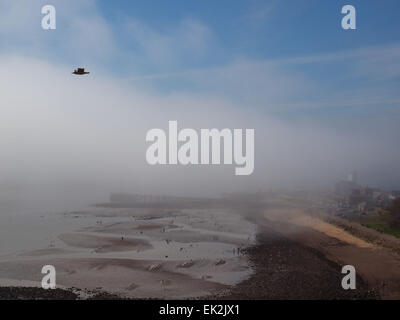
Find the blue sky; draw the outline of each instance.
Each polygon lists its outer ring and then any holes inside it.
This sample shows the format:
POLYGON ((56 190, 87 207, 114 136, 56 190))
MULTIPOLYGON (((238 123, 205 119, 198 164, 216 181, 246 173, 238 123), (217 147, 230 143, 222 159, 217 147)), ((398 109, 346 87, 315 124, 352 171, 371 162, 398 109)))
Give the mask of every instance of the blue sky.
POLYGON ((252 108, 287 119, 315 118, 322 123, 333 122, 339 126, 345 116, 373 117, 382 113, 398 116, 400 68, 400 22, 399 18, 400 4, 397 0, 354 0, 350 1, 286 0, 213 1, 183 0, 160 1, 100 0, 84 0, 77 2, 62 0, 15 1, 3 0, 0 6, 0 53, 13 54, 40 59, 62 66, 85 66, 98 74, 109 75, 145 90, 154 90, 160 94, 189 93, 223 97, 239 103, 239 107, 252 108), (41 31, 41 6, 52 3, 57 9, 57 31, 41 31), (341 8, 348 3, 354 5, 357 11, 357 30, 342 30, 341 25, 341 8))
MULTIPOLYGON (((126 15, 138 19, 160 31, 173 27, 177 21, 188 18, 199 20, 211 28, 226 50, 226 59, 232 58, 236 55, 244 55, 255 58, 262 59, 312 54, 319 52, 333 51, 394 42, 400 40, 398 15, 400 4, 395 0, 372 1, 366 0, 342 1, 338 0, 332 1, 305 0, 291 1, 266 0, 262 1, 229 1, 225 0, 217 1, 113 1, 99 0, 99 6, 105 17, 111 21, 117 21, 119 17, 126 15), (358 15, 358 30, 354 32, 345 32, 340 28, 341 8, 348 3, 356 7, 358 15)), ((208 63, 214 63, 213 58, 209 57, 208 63)))
MULTIPOLYGON (((182 21, 194 21, 205 27, 209 33, 206 42, 207 49, 203 54, 178 56, 181 62, 177 65, 165 63, 154 67, 150 61, 141 61, 137 65, 128 58, 111 62, 117 65, 118 70, 139 73, 175 72, 192 68, 202 68, 223 65, 241 57, 258 60, 275 59, 330 53, 372 46, 392 44, 400 41, 398 12, 400 8, 399 2, 395 0, 374 1, 368 0, 356 0, 349 2, 356 7, 358 28, 356 31, 345 31, 340 27, 342 6, 350 3, 347 1, 324 1, 312 0, 282 1, 275 0, 229 1, 224 0, 218 1, 113 1, 99 0, 97 4, 102 16, 109 22, 119 45, 124 50, 141 51, 125 25, 126 19, 134 19, 153 32, 161 34, 174 34, 177 28, 186 28, 180 25, 182 21), (130 68, 126 69, 127 64, 130 68)), ((333 66, 323 77, 336 77, 337 66, 333 66)), ((321 75, 319 67, 307 66, 309 72, 315 71, 317 77, 321 75)))
MULTIPOLYGON (((134 20, 144 27, 160 35, 175 36, 184 21, 196 22, 209 32, 206 42, 207 54, 181 57, 181 65, 172 67, 165 64, 163 68, 174 71, 189 68, 214 66, 229 62, 238 57, 260 60, 304 56, 396 43, 400 41, 398 12, 400 4, 395 0, 372 1, 374 0, 332 1, 304 0, 292 1, 265 0, 233 1, 222 0, 218 1, 185 1, 181 0, 161 1, 138 1, 120 0, 116 1, 98 0, 83 0, 81 5, 74 5, 76 10, 64 10, 68 1, 59 0, 47 1, 39 0, 27 8, 28 13, 22 14, 20 23, 27 29, 33 30, 38 29, 41 16, 40 9, 43 4, 55 4, 59 20, 58 29, 39 38, 43 43, 53 45, 53 54, 63 58, 69 58, 62 50, 57 50, 57 42, 63 41, 63 32, 69 29, 73 20, 79 15, 83 20, 85 16, 98 20, 102 19, 120 51, 139 51, 140 47, 127 26, 128 20, 134 20), (357 31, 345 31, 340 28, 341 9, 346 3, 356 6, 358 27, 357 31), (27 14, 33 19, 25 19, 27 14)), ((131 65, 131 61, 120 60, 120 56, 116 55, 107 61, 110 65, 118 65, 120 73, 125 70, 124 63, 131 65)), ((128 71, 154 71, 150 64, 143 63, 128 71)), ((14 42, 3 38, 1 48, 14 42)), ((5 4, 11 0, 4 0, 5 4)))
MULTIPOLYGON (((111 24, 115 32, 119 44, 123 50, 137 52, 145 56, 146 52, 130 37, 129 30, 125 25, 125 19, 133 19, 143 26, 160 35, 176 36, 178 28, 185 28, 181 21, 191 21, 204 27, 204 51, 198 54, 189 51, 178 55, 179 62, 167 60, 156 64, 151 59, 139 58, 135 61, 129 58, 112 61, 123 74, 171 74, 193 70, 226 66, 238 60, 255 61, 262 61, 324 55, 332 55, 359 50, 367 52, 372 47, 376 48, 375 56, 379 54, 380 47, 385 48, 400 43, 400 38, 398 13, 400 9, 400 3, 394 0, 374 1, 326 1, 310 0, 288 1, 151 1, 100 1, 97 4, 101 13, 111 24), (346 31, 341 28, 341 8, 347 4, 353 4, 357 10, 357 31, 346 31)), ((399 84, 399 74, 387 79, 374 78, 375 74, 366 75, 353 73, 355 64, 369 64, 368 59, 354 57, 343 59, 331 59, 327 61, 285 66, 283 68, 292 72, 299 72, 312 81, 321 84, 320 95, 327 98, 334 92, 346 91, 348 96, 360 96, 360 91, 371 89, 374 94, 397 99, 396 88, 399 84)), ((370 113, 375 109, 388 108, 393 111, 398 108, 392 104, 374 105, 365 106, 341 104, 333 113, 331 108, 317 107, 310 112, 304 109, 292 110, 287 115, 285 110, 276 111, 289 117, 303 115, 321 117, 346 114, 350 115, 370 113)), ((171 90, 202 89, 196 83, 191 85, 191 81, 185 78, 173 76, 153 81, 161 89, 171 90)), ((309 93, 298 97, 306 101, 319 99, 314 91, 311 98, 309 93)), ((387 68, 387 64, 393 63, 389 57, 382 69, 387 68)))
MULTIPOLYGON (((64 0, 40 0, 25 6, 19 16, 16 8, 10 10, 16 22, 8 24, 3 22, 4 27, 0 43, 0 51, 13 50, 30 55, 38 55, 62 63, 85 63, 91 65, 99 65, 122 76, 130 76, 181 72, 196 69, 224 66, 241 59, 255 61, 312 56, 399 43, 400 39, 398 14, 400 5, 396 0, 374 1, 370 0, 334 1, 303 0, 293 1, 264 0, 234 1, 193 1, 174 0, 168 1, 84 0, 77 4, 71 4, 64 0), (41 7, 45 4, 54 4, 57 10, 57 30, 49 32, 40 31, 41 7), (340 27, 342 6, 350 3, 357 8, 357 31, 345 31, 340 27), (61 44, 73 33, 81 40, 67 49, 61 44), (84 36, 89 45, 81 45, 85 40, 84 36)), ((337 64, 317 65, 307 64, 307 73, 317 80, 337 77, 340 70, 337 64)), ((2 6, 3 15, 7 15, 7 4, 11 0, 4 0, 2 6)))

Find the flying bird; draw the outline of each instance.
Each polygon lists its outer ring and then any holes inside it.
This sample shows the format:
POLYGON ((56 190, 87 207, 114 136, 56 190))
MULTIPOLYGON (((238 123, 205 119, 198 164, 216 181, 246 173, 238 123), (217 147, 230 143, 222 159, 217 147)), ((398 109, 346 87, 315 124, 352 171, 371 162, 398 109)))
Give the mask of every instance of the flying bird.
POLYGON ((83 75, 91 73, 89 72, 85 72, 85 69, 83 68, 78 68, 74 70, 73 74, 78 75, 83 75))

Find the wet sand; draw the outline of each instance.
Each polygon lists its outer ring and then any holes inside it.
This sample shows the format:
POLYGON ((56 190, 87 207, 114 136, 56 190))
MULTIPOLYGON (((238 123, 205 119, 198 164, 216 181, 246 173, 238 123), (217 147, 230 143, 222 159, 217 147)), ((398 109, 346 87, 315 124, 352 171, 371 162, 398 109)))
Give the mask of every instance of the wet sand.
POLYGON ((72 232, 56 234, 56 239, 50 239, 47 247, 24 251, 0 257, 0 286, 4 286, 13 281, 19 286, 32 285, 39 287, 42 276, 40 272, 43 265, 49 264, 55 266, 57 273, 57 285, 61 288, 77 288, 83 290, 96 290, 118 295, 123 298, 174 298, 178 299, 202 297, 219 293, 249 277, 252 272, 247 256, 242 253, 244 249, 254 244, 256 227, 236 213, 226 210, 180 210, 174 211, 147 209, 96 209, 62 215, 62 219, 83 219, 85 225, 72 232))

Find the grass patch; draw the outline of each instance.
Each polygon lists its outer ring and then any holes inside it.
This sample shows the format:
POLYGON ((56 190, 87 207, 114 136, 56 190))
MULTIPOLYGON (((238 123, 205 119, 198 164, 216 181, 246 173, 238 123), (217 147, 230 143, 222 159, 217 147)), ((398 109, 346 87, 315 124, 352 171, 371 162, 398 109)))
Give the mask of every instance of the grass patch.
POLYGON ((360 223, 364 226, 378 231, 382 233, 391 235, 400 238, 400 228, 393 228, 389 225, 388 220, 388 216, 385 214, 384 214, 374 217, 368 217, 361 219, 360 223))

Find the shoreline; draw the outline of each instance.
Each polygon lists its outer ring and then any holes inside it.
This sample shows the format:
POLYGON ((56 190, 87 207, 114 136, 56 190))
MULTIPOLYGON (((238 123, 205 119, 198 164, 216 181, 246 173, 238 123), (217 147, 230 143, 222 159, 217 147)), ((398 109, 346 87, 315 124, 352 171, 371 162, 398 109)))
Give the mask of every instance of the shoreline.
MULTIPOLYGON (((267 225, 287 238, 306 247, 317 251, 322 254, 325 258, 335 263, 340 266, 351 265, 355 267, 358 276, 362 279, 369 289, 373 291, 383 299, 387 300, 396 300, 400 298, 400 257, 399 252, 394 249, 379 245, 375 238, 380 236, 376 232, 373 239, 367 236, 360 236, 358 232, 362 232, 364 227, 360 226, 351 229, 345 228, 322 217, 319 217, 314 214, 310 215, 308 206, 294 206, 281 204, 263 212, 263 216, 258 222, 267 225)), ((384 234, 382 237, 387 243, 387 238, 384 234)), ((365 230, 366 234, 370 234, 369 230, 365 230)))
MULTIPOLYGON (((249 259, 253 269, 253 274, 247 279, 225 290, 219 294, 181 300, 203 299, 208 300, 212 299, 221 300, 337 300, 360 299, 380 299, 379 294, 372 290, 361 277, 357 275, 357 292, 345 291, 340 287, 341 276, 340 271, 340 265, 330 260, 319 251, 305 246, 297 242, 284 238, 272 229, 262 226, 257 234, 257 243, 243 250, 249 259)), ((73 292, 73 288, 46 290, 40 288, 26 287, 0 287, 0 299, 67 300, 74 300, 81 299, 78 294, 73 292)), ((135 298, 127 298, 110 292, 92 292, 86 299, 96 299, 105 300, 122 299, 135 300, 135 298)), ((145 299, 153 299, 151 296, 145 299)))
POLYGON ((32 286, 36 284, 38 296, 42 296, 40 292, 41 270, 43 265, 53 265, 57 271, 57 288, 78 288, 84 291, 98 290, 127 299, 195 299, 220 292, 248 277, 252 272, 248 265, 247 258, 240 251, 254 242, 256 226, 227 209, 169 210, 128 208, 123 210, 97 209, 93 211, 72 212, 53 219, 61 224, 74 221, 75 230, 55 230, 52 237, 38 247, 16 252, 0 258, 0 284, 3 288, 12 285, 32 286))
POLYGON ((254 300, 369 300, 380 299, 379 293, 372 289, 362 277, 357 274, 357 290, 343 290, 341 286, 342 277, 340 264, 328 258, 320 251, 283 236, 273 228, 265 225, 265 221, 258 217, 253 220, 259 222, 260 230, 257 236, 257 244, 247 249, 246 251, 255 269, 253 276, 233 287, 228 295, 222 297, 223 299, 254 300))
MULTIPOLYGON (((399 282, 396 269, 399 259, 385 248, 382 248, 352 232, 318 216, 307 214, 306 208, 298 207, 294 208, 281 204, 265 210, 255 209, 241 214, 242 218, 257 226, 255 243, 242 249, 242 254, 248 261, 252 272, 249 277, 235 284, 217 287, 207 294, 196 296, 187 291, 187 296, 181 297, 175 296, 179 300, 208 299, 227 300, 231 299, 246 300, 284 300, 288 299, 313 300, 353 300, 376 299, 396 299, 399 292, 399 282), (357 271, 357 290, 343 290, 341 286, 342 275, 341 267, 347 264, 355 264, 357 271), (385 273, 377 280, 371 279, 371 274, 385 266, 385 273), (380 280, 385 283, 382 287, 380 280), (381 263, 378 259, 384 259, 381 263)), ((82 299, 72 291, 75 289, 68 286, 66 290, 50 292, 41 288, 7 287, 0 287, 0 299, 11 297, 17 293, 23 299, 82 299)), ((83 299, 156 299, 166 299, 166 297, 149 295, 144 297, 126 296, 103 288, 96 292, 88 295, 83 299)), ((148 232, 154 228, 144 227, 141 221, 140 227, 148 232)), ((196 281, 189 276, 186 280, 196 281)), ((162 269, 169 265, 164 262, 162 269)), ((92 258, 91 263, 97 263, 92 258)), ((113 225, 114 229, 119 225, 113 225)), ((103 266, 108 262, 102 262, 103 266)))

